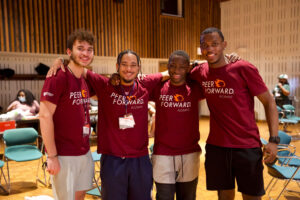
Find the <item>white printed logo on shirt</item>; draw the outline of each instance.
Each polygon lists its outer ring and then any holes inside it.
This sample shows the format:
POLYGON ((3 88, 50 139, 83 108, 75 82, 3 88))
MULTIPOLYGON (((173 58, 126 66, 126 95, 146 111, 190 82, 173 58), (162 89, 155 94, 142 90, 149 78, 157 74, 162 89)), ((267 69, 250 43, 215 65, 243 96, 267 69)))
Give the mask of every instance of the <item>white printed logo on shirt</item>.
POLYGON ((234 90, 235 89, 226 87, 226 83, 225 81, 220 79, 217 79, 213 81, 202 81, 202 87, 205 88, 205 94, 209 94, 211 95, 215 94, 219 95, 220 98, 232 98, 234 94, 234 90))
MULTIPOLYGON (((189 101, 183 101, 185 100, 183 95, 179 94, 174 94, 176 95, 160 95, 159 101, 160 99, 161 103, 161 107, 172 108, 190 108, 191 106, 191 102, 189 101)), ((180 112, 188 111, 190 109, 183 109, 185 110, 180 109, 176 110, 180 112)))
POLYGON ((76 105, 87 104, 89 103, 89 98, 85 98, 87 97, 87 91, 83 89, 80 91, 74 92, 70 92, 70 94, 69 98, 74 101, 72 101, 72 105, 76 105))
POLYGON ((49 92, 45 92, 44 91, 43 96, 53 96, 55 95, 49 92))
POLYGON ((112 92, 110 97, 113 99, 113 104, 121 105, 125 105, 127 102, 127 105, 142 105, 144 104, 144 100, 142 99, 137 99, 137 97, 135 95, 131 96, 125 96, 112 92))

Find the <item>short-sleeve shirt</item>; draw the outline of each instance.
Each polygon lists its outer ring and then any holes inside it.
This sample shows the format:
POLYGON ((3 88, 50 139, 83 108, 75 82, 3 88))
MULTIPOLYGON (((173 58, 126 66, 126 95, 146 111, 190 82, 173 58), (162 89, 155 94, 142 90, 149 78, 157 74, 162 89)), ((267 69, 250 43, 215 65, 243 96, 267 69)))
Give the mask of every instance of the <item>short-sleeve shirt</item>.
MULTIPOLYGON (((284 105, 284 103, 288 104, 289 102, 289 97, 283 94, 283 92, 281 88, 277 85, 276 85, 273 91, 273 93, 275 97, 275 99, 283 102, 284 105)), ((283 84, 282 86, 285 90, 290 91, 290 85, 288 84, 283 84)))
POLYGON ((251 148, 260 147, 261 145, 258 128, 255 121, 254 102, 254 97, 267 91, 268 90, 259 73, 256 67, 245 61, 241 60, 234 63, 231 63, 219 68, 209 68, 207 63, 201 65, 193 69, 191 74, 191 78, 196 80, 201 84, 210 112, 210 132, 207 141, 208 144, 224 147, 239 148, 251 148))
POLYGON ((198 102, 203 98, 200 86, 197 82, 186 83, 180 86, 172 85, 169 80, 156 87, 151 96, 151 100, 154 100, 156 104, 156 110, 154 154, 159 155, 181 155, 194 152, 201 151, 201 149, 198 143, 200 138, 199 127, 199 121, 198 102))
POLYGON ((77 78, 67 69, 65 73, 60 70, 57 75, 46 79, 42 90, 41 97, 41 101, 49 101, 57 106, 53 116, 55 141, 58 155, 67 156, 74 156, 83 155, 87 153, 90 149, 89 142, 89 135, 83 133, 83 129, 84 125, 89 124, 89 114, 88 110, 89 100, 89 94, 88 87, 83 77, 77 78))
POLYGON ((148 113, 148 107, 147 106, 150 93, 157 84, 161 81, 162 75, 160 74, 150 75, 143 79, 143 83, 135 79, 133 86, 112 86, 108 78, 90 71, 87 71, 87 80, 89 84, 96 93, 98 100, 98 153, 122 157, 140 157, 148 154, 148 113), (134 128, 120 129, 119 126, 119 118, 124 116, 126 113, 126 102, 127 104, 127 114, 132 113, 135 123, 134 128))

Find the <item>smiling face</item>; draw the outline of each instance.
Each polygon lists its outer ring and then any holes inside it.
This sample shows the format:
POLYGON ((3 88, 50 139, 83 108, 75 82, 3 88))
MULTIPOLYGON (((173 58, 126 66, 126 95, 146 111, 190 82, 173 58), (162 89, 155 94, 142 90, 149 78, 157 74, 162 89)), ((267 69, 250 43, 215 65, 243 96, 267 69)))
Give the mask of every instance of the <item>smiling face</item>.
POLYGON ((216 68, 219 67, 226 65, 226 64, 223 52, 226 46, 227 45, 225 41, 223 41, 219 34, 217 32, 213 32, 201 36, 201 47, 202 55, 204 56, 208 63, 210 67, 216 68))
POLYGON ((176 55, 172 57, 168 64, 168 69, 170 77, 170 81, 172 85, 179 86, 185 83, 187 74, 190 70, 189 62, 182 56, 178 55, 176 55))
POLYGON ((67 52, 70 57, 70 60, 74 62, 76 65, 84 67, 88 66, 93 60, 94 56, 94 52, 93 45, 90 44, 86 41, 82 41, 76 40, 73 45, 72 51, 71 49, 67 49, 67 52))
POLYGON ((140 69, 137 58, 134 54, 128 53, 127 53, 123 55, 121 59, 120 64, 116 64, 116 68, 120 75, 121 83, 123 85, 132 85, 140 69))

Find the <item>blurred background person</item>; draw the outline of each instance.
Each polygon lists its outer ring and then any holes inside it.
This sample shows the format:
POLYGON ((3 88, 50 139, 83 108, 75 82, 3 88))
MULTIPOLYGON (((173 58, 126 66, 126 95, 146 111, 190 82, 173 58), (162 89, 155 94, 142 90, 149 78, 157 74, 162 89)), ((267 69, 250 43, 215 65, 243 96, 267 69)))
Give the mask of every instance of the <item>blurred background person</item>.
POLYGON ((8 106, 7 111, 17 110, 18 109, 23 112, 26 113, 27 116, 32 116, 36 115, 39 111, 39 104, 35 99, 34 95, 28 90, 24 89, 20 89, 22 90, 19 90, 15 99, 12 103, 8 106))
POLYGON ((290 90, 290 86, 288 80, 288 75, 286 74, 282 74, 278 76, 278 83, 273 90, 273 94, 275 98, 276 104, 277 106, 282 107, 282 105, 287 104, 291 104, 291 101, 289 99, 290 90))

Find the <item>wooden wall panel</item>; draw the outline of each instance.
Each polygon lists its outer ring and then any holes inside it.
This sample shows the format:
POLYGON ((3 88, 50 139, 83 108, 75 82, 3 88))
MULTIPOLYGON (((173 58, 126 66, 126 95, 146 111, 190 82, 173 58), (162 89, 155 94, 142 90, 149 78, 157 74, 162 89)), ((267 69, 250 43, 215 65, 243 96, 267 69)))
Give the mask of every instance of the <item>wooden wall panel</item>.
POLYGON ((160 15, 160 0, 125 0, 121 3, 113 0, 9 0, 0 0, 0 51, 13 52, 43 53, 64 54, 66 49, 66 41, 69 34, 76 29, 81 28, 91 30, 97 38, 97 42, 95 46, 95 55, 102 56, 115 56, 121 51, 125 49, 131 49, 139 53, 141 57, 150 58, 167 58, 171 52, 177 49, 181 49, 185 50, 190 54, 191 58, 197 58, 196 50, 199 45, 200 32, 209 26, 220 26, 220 0, 184 0, 184 18, 168 17, 160 15))

